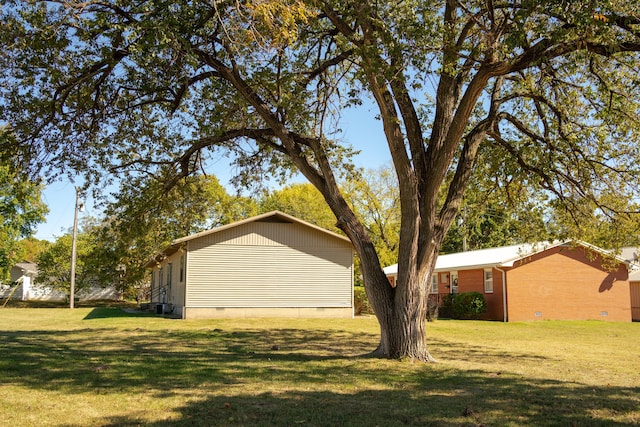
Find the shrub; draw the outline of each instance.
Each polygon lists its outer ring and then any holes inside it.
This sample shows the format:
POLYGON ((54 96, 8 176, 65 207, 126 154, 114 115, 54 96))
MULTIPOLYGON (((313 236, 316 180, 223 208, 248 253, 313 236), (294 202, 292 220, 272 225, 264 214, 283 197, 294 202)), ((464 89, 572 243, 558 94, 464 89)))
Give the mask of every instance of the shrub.
POLYGON ((466 293, 453 294, 455 295, 452 299, 452 311, 455 318, 462 319, 474 319, 486 311, 486 302, 483 295, 477 292, 464 292, 466 293))
POLYGON ((354 286, 354 311, 356 316, 357 315, 374 314, 370 304, 367 297, 365 290, 363 286, 354 286))
POLYGON ((453 300, 456 294, 446 294, 442 296, 441 304, 438 310, 438 318, 448 318, 450 319, 455 317, 453 313, 453 300))
POLYGON ((454 294, 448 293, 450 294, 447 294, 443 295, 442 300, 442 307, 446 307, 451 308, 453 305, 454 297, 459 294, 454 293, 454 294))
POLYGON ((429 294, 427 300, 427 321, 431 322, 437 320, 439 316, 438 295, 436 294, 429 294))

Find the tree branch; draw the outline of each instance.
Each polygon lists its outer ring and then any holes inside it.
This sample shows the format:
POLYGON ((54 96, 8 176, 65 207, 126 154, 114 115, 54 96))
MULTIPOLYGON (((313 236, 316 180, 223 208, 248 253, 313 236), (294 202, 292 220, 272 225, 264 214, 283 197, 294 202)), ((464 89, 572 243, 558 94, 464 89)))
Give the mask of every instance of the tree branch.
POLYGON ((198 82, 214 77, 219 77, 218 73, 214 71, 207 71, 194 76, 190 78, 181 86, 178 89, 174 94, 174 99, 172 102, 172 106, 170 114, 174 114, 179 107, 181 102, 189 87, 198 82))
POLYGON ((349 49, 342 52, 338 55, 322 62, 313 70, 304 72, 306 78, 299 83, 299 87, 306 87, 310 82, 333 66, 335 66, 351 58, 355 51, 354 49, 349 49))

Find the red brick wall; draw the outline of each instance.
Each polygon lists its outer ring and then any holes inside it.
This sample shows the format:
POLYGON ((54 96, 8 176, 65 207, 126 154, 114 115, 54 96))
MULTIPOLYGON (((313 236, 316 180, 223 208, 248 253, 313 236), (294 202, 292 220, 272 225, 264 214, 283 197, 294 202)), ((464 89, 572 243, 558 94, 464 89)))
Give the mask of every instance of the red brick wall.
POLYGON ((459 292, 478 292, 484 295, 487 305, 487 312, 480 318, 487 320, 503 320, 502 279, 502 273, 493 268, 493 293, 484 293, 484 269, 474 269, 472 270, 462 270, 458 271, 458 280, 459 292))
POLYGON ((503 288, 502 281, 503 277, 502 272, 496 269, 493 269, 493 294, 484 293, 487 304, 487 309, 486 318, 489 320, 498 320, 503 321, 505 316, 504 310, 503 293, 503 288))
POLYGON ((631 321, 630 291, 626 266, 622 264, 612 272, 605 271, 602 267, 602 259, 596 255, 594 260, 589 258, 585 248, 557 247, 523 260, 521 264, 516 266, 507 273, 508 315, 509 321, 537 320, 542 319, 575 320, 597 319, 612 321, 631 321))
POLYGON ((458 284, 460 293, 465 292, 475 292, 484 293, 484 270, 480 269, 473 270, 462 270, 458 272, 458 284))

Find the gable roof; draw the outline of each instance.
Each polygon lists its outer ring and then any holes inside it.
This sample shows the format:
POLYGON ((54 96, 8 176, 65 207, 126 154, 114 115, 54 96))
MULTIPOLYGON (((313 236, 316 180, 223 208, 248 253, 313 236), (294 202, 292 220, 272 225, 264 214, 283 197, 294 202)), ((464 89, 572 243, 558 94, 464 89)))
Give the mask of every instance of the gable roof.
POLYGON ((292 216, 276 210, 263 214, 252 217, 208 230, 203 231, 192 235, 176 239, 172 243, 172 245, 183 243, 194 239, 220 232, 228 229, 237 227, 246 224, 254 222, 271 222, 296 223, 316 230, 331 236, 345 241, 350 243, 348 238, 292 216))
POLYGON ((15 267, 21 269, 23 274, 26 275, 37 275, 38 271, 37 270, 37 264, 29 262, 23 262, 21 263, 17 263, 16 262, 15 267))
MULTIPOLYGON (((444 271, 474 269, 480 268, 511 267, 518 261, 522 259, 545 251, 560 246, 565 246, 574 245, 581 246, 598 253, 608 256, 614 255, 613 253, 581 241, 566 241, 562 242, 542 242, 485 249, 448 254, 438 256, 434 271, 444 271)), ((397 264, 383 268, 385 274, 390 275, 397 274, 397 264)), ((628 263, 624 258, 617 256, 614 258, 621 263, 628 263)))
POLYGON ((350 240, 346 237, 305 221, 276 210, 218 227, 173 240, 163 251, 155 256, 144 265, 149 268, 162 259, 173 254, 179 250, 186 242, 247 224, 255 222, 275 222, 299 224, 325 234, 329 236, 346 242, 351 244, 350 240))

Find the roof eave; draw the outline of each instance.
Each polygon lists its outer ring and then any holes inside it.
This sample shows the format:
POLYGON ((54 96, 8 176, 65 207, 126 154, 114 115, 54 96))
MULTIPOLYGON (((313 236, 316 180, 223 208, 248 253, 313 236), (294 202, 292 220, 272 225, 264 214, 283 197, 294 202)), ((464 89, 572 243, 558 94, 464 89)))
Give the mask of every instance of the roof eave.
POLYGON ((452 266, 437 268, 434 269, 434 272, 455 271, 472 270, 476 269, 493 268, 501 266, 501 263, 482 263, 484 264, 479 264, 459 266, 452 266))

